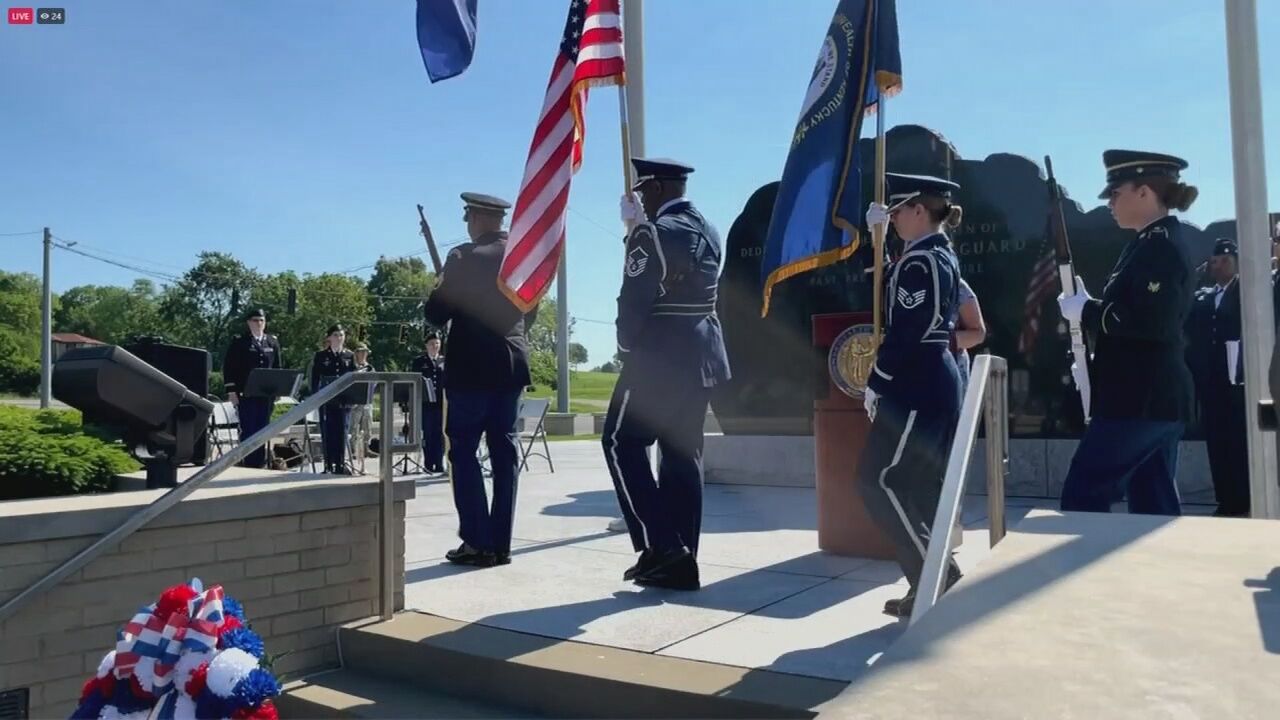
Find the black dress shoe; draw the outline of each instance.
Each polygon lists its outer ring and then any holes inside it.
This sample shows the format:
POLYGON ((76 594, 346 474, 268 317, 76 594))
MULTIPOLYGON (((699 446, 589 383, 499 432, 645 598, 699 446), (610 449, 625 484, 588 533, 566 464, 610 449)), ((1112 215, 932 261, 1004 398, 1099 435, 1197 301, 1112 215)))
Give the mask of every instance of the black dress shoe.
POLYGON ((494 565, 509 565, 511 562, 511 552, 499 552, 494 554, 494 565))
MULTIPOLYGON (((882 611, 888 615, 900 618, 908 618, 912 615, 917 592, 916 587, 912 586, 903 598, 887 600, 882 611)), ((944 594, 962 578, 962 574, 953 567, 949 567, 947 580, 941 594, 944 594)))
POLYGON ((639 573, 634 578, 634 582, 642 586, 691 591, 700 589, 700 580, 698 567, 695 559, 685 547, 674 551, 667 551, 656 555, 649 569, 639 573))
POLYGON ((631 581, 639 574, 646 572, 650 569, 655 557, 655 553, 649 549, 642 551, 636 563, 630 567, 623 573, 623 581, 631 581))
POLYGON ((497 563, 497 557, 495 553, 479 550, 470 546, 464 542, 457 548, 446 553, 446 559, 455 564, 482 567, 491 567, 497 563))

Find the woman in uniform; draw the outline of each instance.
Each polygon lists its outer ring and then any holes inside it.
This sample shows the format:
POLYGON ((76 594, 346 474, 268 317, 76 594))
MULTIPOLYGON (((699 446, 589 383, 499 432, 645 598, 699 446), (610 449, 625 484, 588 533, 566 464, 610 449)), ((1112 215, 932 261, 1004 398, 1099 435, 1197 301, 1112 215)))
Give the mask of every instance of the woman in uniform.
MULTIPOLYGON (((344 348, 346 330, 339 324, 335 324, 328 329, 324 348, 314 354, 310 381, 313 394, 345 373, 355 371, 354 355, 344 348)), ((321 407, 320 411, 322 443, 326 473, 351 475, 344 462, 344 448, 347 430, 348 410, 335 398, 321 407)))
MULTIPOLYGON (((1064 511, 1107 512, 1126 492, 1131 513, 1175 515, 1182 513, 1175 481, 1178 445, 1192 416, 1193 384, 1185 361, 1183 328, 1193 299, 1194 275, 1178 241, 1182 226, 1169 210, 1187 211, 1199 191, 1181 182, 1180 173, 1189 164, 1173 155, 1109 149, 1103 156, 1108 182, 1099 199, 1106 199, 1118 226, 1138 233, 1123 250, 1098 299, 1091 296, 1078 279, 1076 295, 1058 297, 1064 319, 1080 323, 1093 340, 1094 352, 1088 370, 1091 382, 1091 420, 1074 457, 1063 488, 1061 507, 1064 511)), ((1083 369, 1073 366, 1073 374, 1079 376, 1083 369)))
MULTIPOLYGON (((898 561, 911 587, 905 598, 887 601, 884 612, 901 618, 910 616, 924 561, 961 403, 960 379, 951 345, 959 311, 959 264, 944 229, 959 226, 962 208, 950 203, 957 184, 938 178, 887 173, 890 207, 873 203, 867 213, 868 227, 890 221, 903 243, 903 254, 890 268, 886 290, 886 326, 868 382, 864 402, 873 423, 858 468, 858 486, 872 518, 893 542, 898 561)), ((959 568, 951 560, 944 588, 959 580, 959 568)))

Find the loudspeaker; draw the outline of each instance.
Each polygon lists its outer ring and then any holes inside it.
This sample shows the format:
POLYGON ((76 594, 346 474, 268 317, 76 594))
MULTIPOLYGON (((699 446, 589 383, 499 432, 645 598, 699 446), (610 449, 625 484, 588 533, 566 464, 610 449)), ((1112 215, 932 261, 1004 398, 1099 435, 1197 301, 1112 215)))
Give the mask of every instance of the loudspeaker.
MULTIPOLYGON (((189 390, 203 398, 209 395, 209 381, 212 370, 211 354, 204 349, 187 347, 165 343, 162 338, 150 337, 139 337, 124 345, 123 349, 177 381, 189 390)), ((205 465, 208 455, 207 429, 199 434, 190 461, 195 465, 205 465)))
POLYGON ((52 394, 59 400, 81 411, 85 419, 121 429, 128 448, 147 466, 148 487, 173 487, 176 483, 176 467, 192 460, 197 438, 204 435, 214 404, 119 346, 102 345, 73 349, 63 354, 53 366, 52 394))

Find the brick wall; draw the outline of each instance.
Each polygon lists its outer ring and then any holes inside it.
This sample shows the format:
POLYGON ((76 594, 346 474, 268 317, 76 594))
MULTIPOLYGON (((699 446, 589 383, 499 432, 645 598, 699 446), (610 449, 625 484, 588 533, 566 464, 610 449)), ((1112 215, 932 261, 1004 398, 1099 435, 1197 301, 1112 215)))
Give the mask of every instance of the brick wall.
MULTIPOLYGON (((242 603, 254 630, 264 637, 268 654, 291 653, 275 662, 275 672, 282 678, 337 665, 335 627, 377 613, 378 557, 377 506, 366 505, 137 531, 114 550, 103 555, 0 625, 0 690, 29 686, 32 718, 67 717, 74 708, 83 682, 96 670, 103 655, 114 647, 116 631, 142 606, 154 601, 164 588, 198 576, 206 585, 220 584, 242 603)), ((97 535, 0 545, 0 600, 7 599, 95 540, 97 535)), ((405 502, 396 502, 396 609, 403 608, 405 502)))

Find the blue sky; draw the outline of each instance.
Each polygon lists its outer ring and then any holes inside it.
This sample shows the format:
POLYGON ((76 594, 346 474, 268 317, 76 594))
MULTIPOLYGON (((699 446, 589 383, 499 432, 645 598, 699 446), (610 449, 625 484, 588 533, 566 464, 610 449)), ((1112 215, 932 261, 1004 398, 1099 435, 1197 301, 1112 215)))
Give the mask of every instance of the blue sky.
MULTIPOLYGON (((467 74, 430 85, 416 48, 413 0, 275 0, 253 3, 195 0, 174 3, 64 0, 68 21, 62 26, 0 26, 0 234, 50 227, 59 236, 169 274, 186 268, 203 249, 230 251, 264 272, 342 270, 421 250, 414 205, 422 202, 441 244, 463 238, 458 192, 470 189, 514 199, 566 9, 566 0, 480 0, 476 59, 467 74)), ((1051 153, 1059 180, 1075 198, 1090 198, 1102 179, 1100 153, 1111 146, 1150 149, 1185 156, 1202 197, 1186 218, 1201 225, 1234 215, 1223 9, 1220 0, 901 0, 899 10, 905 89, 888 107, 889 124, 919 123, 942 131, 966 159, 1007 151, 1037 159, 1051 153)), ((645 0, 647 140, 648 154, 678 157, 697 167, 689 194, 724 235, 752 190, 781 176, 787 145, 835 0, 645 0)), ((573 181, 568 228, 570 309, 580 319, 576 333, 595 365, 612 355, 614 304, 622 263, 617 204, 622 185, 616 92, 605 88, 590 96, 585 164, 573 181)), ((1280 207, 1280 43, 1280 2, 1259 2, 1269 200, 1280 207)), ((55 290, 86 283, 128 284, 136 274, 59 251, 55 256, 55 290)), ((40 273, 39 236, 0 237, 0 268, 40 273)))

